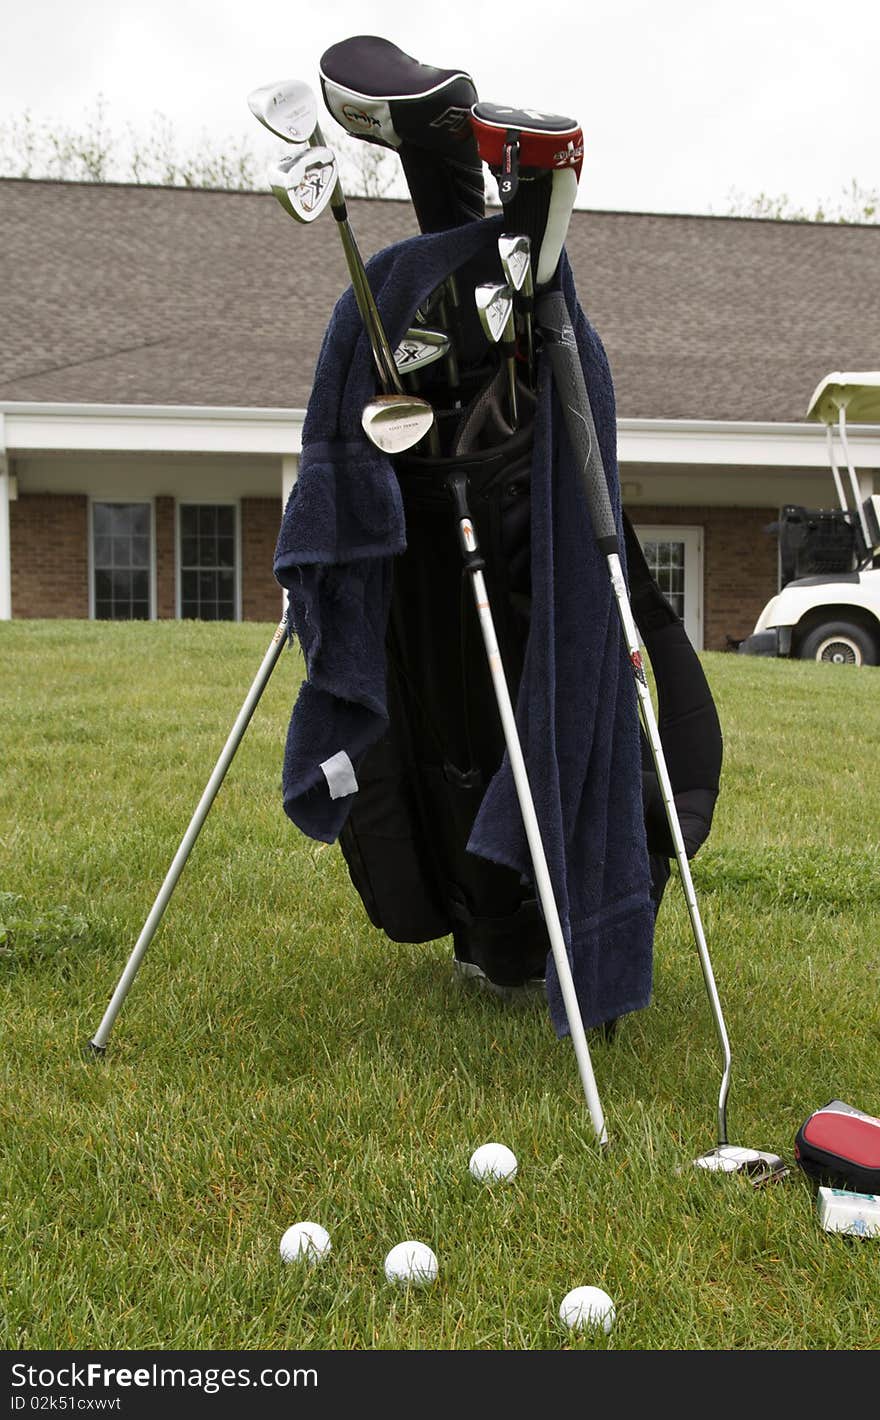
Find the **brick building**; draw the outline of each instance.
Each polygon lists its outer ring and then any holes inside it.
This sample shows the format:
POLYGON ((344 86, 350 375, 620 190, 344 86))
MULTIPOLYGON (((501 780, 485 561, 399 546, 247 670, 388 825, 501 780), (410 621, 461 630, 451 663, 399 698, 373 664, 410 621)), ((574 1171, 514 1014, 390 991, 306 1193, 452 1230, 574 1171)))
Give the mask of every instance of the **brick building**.
MULTIPOLYGON (((271 195, 0 179, 0 617, 192 616, 277 620, 282 601, 270 567, 283 501, 295 477, 303 417, 322 333, 347 275, 331 221, 308 230, 286 220, 271 195)), ((581 301, 607 346, 617 393, 621 479, 627 509, 699 647, 717 649, 750 632, 758 611, 778 585, 776 545, 764 530, 786 502, 828 507, 833 501, 822 430, 802 420, 811 392, 827 371, 880 365, 880 227, 576 211, 567 240, 581 301)), ((365 255, 416 231, 408 202, 354 200, 351 217, 365 255)), ((850 431, 865 495, 880 490, 880 441, 875 428, 850 431)))

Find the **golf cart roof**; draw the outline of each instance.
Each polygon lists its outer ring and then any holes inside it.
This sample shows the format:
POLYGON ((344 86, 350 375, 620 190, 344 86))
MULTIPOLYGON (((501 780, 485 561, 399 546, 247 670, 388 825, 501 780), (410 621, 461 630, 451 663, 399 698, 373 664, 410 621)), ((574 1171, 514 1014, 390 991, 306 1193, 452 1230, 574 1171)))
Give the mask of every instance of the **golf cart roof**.
POLYGON ((837 422, 840 409, 845 408, 847 421, 865 423, 880 422, 880 371, 868 372, 834 372, 827 375, 819 384, 813 394, 806 417, 829 424, 837 422))

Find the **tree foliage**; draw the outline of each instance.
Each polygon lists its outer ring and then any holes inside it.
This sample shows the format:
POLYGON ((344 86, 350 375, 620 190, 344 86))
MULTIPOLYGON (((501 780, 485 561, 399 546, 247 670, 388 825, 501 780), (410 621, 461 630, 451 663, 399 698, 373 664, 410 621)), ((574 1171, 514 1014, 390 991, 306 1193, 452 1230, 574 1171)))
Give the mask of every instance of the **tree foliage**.
POLYGON ((781 220, 859 224, 875 224, 880 222, 880 189, 867 189, 853 178, 836 199, 821 200, 809 207, 798 206, 787 194, 772 195, 762 192, 752 198, 734 189, 728 195, 728 209, 726 215, 781 220))
MULTIPOLYGON (((188 150, 184 149, 171 118, 157 111, 147 131, 138 132, 129 123, 120 128, 110 122, 107 103, 100 94, 92 110, 86 113, 80 127, 37 118, 28 110, 19 118, 0 125, 0 176, 100 183, 110 182, 232 190, 264 190, 266 160, 241 139, 219 140, 205 136, 188 150)), ((354 140, 334 124, 333 146, 336 150, 346 191, 354 195, 373 197, 405 194, 396 158, 389 151, 354 140)), ((276 157, 290 151, 288 146, 278 141, 276 157)))

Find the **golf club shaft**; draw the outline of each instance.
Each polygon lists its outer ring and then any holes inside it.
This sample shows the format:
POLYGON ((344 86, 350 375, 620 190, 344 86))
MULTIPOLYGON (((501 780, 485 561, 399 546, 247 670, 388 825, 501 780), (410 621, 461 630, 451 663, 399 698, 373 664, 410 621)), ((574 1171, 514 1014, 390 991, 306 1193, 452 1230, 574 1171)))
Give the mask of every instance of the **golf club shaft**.
MULTIPOLYGON (((386 392, 402 394, 404 390, 397 371, 393 355, 369 282, 364 263, 348 218, 346 200, 339 175, 329 202, 336 221, 357 304, 368 336, 380 381, 386 392)), ((316 125, 310 140, 310 146, 325 146, 320 126, 316 125)))
POLYGON ((506 678, 500 654, 473 523, 466 503, 466 479, 461 474, 448 480, 459 519, 459 531, 465 568, 471 576, 474 598, 519 803, 535 875, 535 881, 550 942, 582 1084, 594 1130, 600 1145, 607 1145, 608 1139, 603 1113, 552 885, 506 678))
POLYGON ((501 352, 504 359, 507 373, 508 396, 511 429, 516 430, 519 424, 519 420, 516 381, 516 342, 513 309, 511 305, 511 312, 501 344, 501 352))
POLYGON ((456 339, 461 340, 461 315, 457 279, 454 273, 450 273, 444 283, 444 295, 441 299, 440 306, 441 319, 444 327, 450 334, 450 343, 446 358, 448 383, 453 390, 460 388, 460 375, 454 342, 456 339))
POLYGON ((517 294, 521 307, 526 335, 527 353, 527 364, 530 385, 534 391, 536 370, 535 361, 533 318, 533 311, 534 295, 531 271, 529 271, 526 283, 517 294))
POLYGON ((275 632, 259 669, 164 880, 97 1031, 89 1044, 99 1053, 103 1051, 117 1016, 132 984, 143 957, 156 931, 188 858, 260 698, 283 649, 287 635, 288 620, 286 612, 275 632))
POLYGON ((726 1108, 731 1076, 731 1051, 673 794, 620 561, 617 528, 574 331, 562 293, 548 292, 540 298, 537 314, 552 367, 572 449, 581 470, 596 541, 607 562, 609 574, 636 683, 641 716, 661 790, 707 992, 722 1053, 723 1069, 717 1112, 718 1144, 727 1144, 726 1108))
POLYGON ((732 1061, 728 1037, 708 950, 672 788, 647 679, 643 667, 637 631, 632 613, 620 559, 618 553, 608 553, 607 564, 634 676, 643 726, 649 745, 663 800, 702 970, 721 1048, 724 1065, 718 1104, 718 1143, 723 1146, 728 1142, 726 1113, 732 1061))

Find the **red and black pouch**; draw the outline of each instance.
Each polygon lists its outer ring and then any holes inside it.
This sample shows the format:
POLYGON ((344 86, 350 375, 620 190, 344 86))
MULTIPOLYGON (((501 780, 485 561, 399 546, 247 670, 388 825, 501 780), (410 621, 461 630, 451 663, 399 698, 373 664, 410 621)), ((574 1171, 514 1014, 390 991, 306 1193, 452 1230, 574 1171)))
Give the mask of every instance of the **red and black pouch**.
POLYGON ((880 1193, 880 1118, 869 1115, 839 1100, 835 1099, 810 1115, 798 1131, 795 1140, 795 1155, 798 1165, 812 1179, 833 1187, 854 1189, 859 1192, 875 1194, 880 1193))

